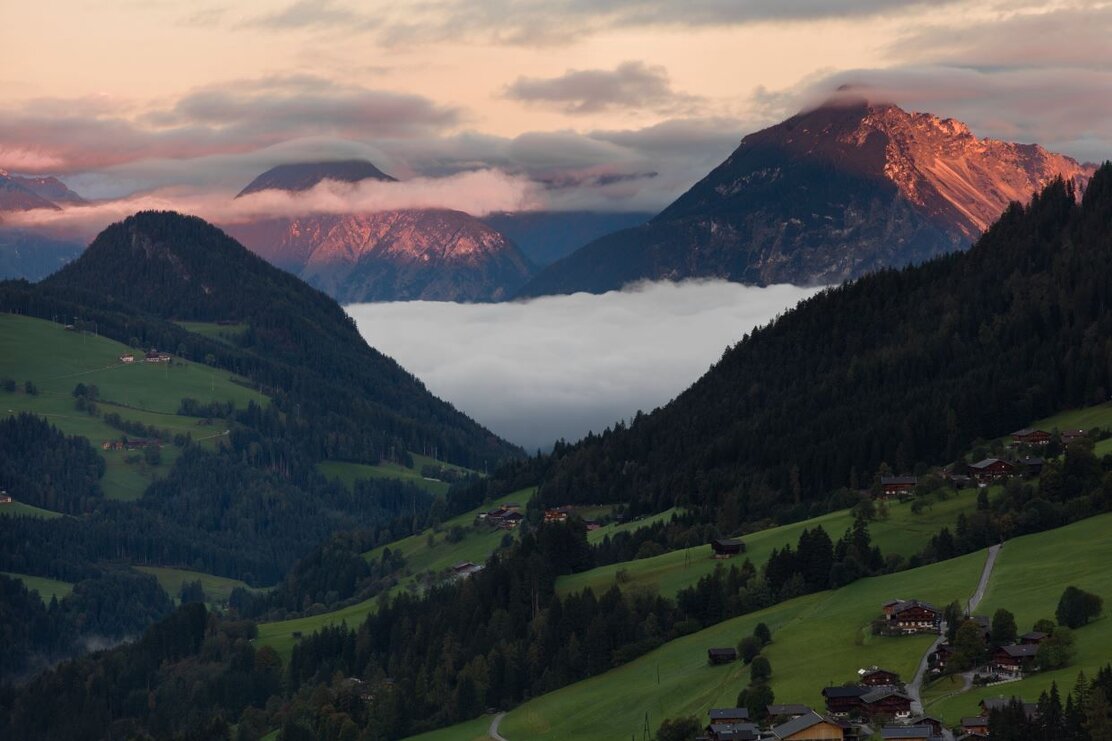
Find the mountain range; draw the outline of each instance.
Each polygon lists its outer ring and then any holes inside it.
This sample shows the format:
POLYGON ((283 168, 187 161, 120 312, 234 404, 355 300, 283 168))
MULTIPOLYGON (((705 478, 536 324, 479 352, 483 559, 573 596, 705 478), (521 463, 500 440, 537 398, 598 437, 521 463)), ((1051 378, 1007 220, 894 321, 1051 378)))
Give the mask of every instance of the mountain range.
POLYGON ((601 237, 542 271, 521 290, 520 296, 613 290, 640 280, 718 278, 753 284, 791 283, 801 285, 835 284, 886 267, 898 267, 966 247, 1013 201, 1023 202, 1058 175, 1082 187, 1095 168, 1032 144, 1017 144, 976 137, 962 122, 859 99, 839 98, 746 137, 729 158, 646 224, 601 237))
MULTIPOLYGON (((345 303, 369 301, 422 300, 472 302, 508 299, 534 273, 531 263, 511 240, 470 214, 450 209, 406 209, 346 214, 314 214, 290 218, 265 219, 228 226, 229 232, 258 254, 345 303)), ((391 182, 395 180, 367 161, 343 161, 280 165, 260 175, 236 197, 271 189, 293 192, 308 190, 324 180, 353 183, 368 179, 391 182)))

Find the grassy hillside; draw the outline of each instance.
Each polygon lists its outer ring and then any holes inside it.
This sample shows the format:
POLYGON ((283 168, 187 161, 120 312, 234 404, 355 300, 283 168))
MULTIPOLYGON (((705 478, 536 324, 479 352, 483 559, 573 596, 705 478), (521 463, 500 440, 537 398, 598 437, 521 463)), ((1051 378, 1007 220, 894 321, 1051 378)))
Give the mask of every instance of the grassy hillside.
POLYGON ((64 516, 60 513, 26 504, 13 500, 13 502, 8 504, 0 505, 0 516, 26 516, 44 518, 48 519, 64 516))
MULTIPOLYGON (((230 401, 241 407, 252 401, 265 403, 266 397, 246 387, 244 380, 197 363, 149 364, 144 363, 122 364, 117 357, 126 352, 137 352, 120 343, 86 333, 65 330, 60 324, 27 317, 0 313, 0 378, 14 378, 18 387, 16 394, 0 392, 0 414, 34 413, 45 418, 65 433, 87 438, 97 449, 104 440, 118 439, 123 433, 97 417, 75 410, 72 392, 77 383, 95 384, 99 392, 98 408, 102 414, 115 413, 124 419, 168 431, 171 435, 188 434, 203 444, 211 444, 224 433, 222 424, 175 414, 182 398, 194 398, 203 402, 230 401), (36 395, 24 393, 23 382, 30 380, 38 390, 36 395)), ((150 466, 128 451, 100 451, 108 466, 102 484, 107 497, 125 500, 138 499, 149 484, 173 464, 180 451, 169 445, 162 447, 160 466, 150 466)))
POLYGON ((37 591, 45 603, 49 603, 53 596, 60 600, 69 594, 73 587, 72 583, 37 576, 8 572, 0 572, 9 577, 21 580, 28 590, 37 591))
MULTIPOLYGON (((692 714, 703 718, 710 706, 732 706, 748 679, 747 668, 739 663, 713 667, 706 664, 706 648, 734 645, 760 622, 770 625, 774 642, 765 650, 773 669, 772 687, 778 702, 799 702, 821 707, 821 689, 828 684, 850 681, 860 667, 878 663, 910 679, 922 654, 930 644, 931 637, 883 638, 872 636, 868 625, 880 612, 880 604, 893 597, 922 598, 941 604, 966 599, 974 590, 985 560, 984 551, 904 573, 862 580, 842 589, 805 596, 749 615, 736 618, 672 642, 620 668, 529 701, 509 713, 501 725, 501 733, 509 739, 546 739, 607 740, 640 734, 647 713, 653 731, 664 718, 692 714)), ((471 738, 461 725, 418 737, 423 741, 471 738)))
POLYGON ((248 325, 244 323, 224 324, 213 322, 179 321, 178 325, 190 332, 210 338, 229 345, 233 345, 237 339, 248 329, 248 325))
MULTIPOLYGON (((483 564, 499 546, 507 531, 474 526, 475 516, 480 512, 492 509, 501 503, 516 502, 523 507, 535 493, 535 489, 525 489, 506 496, 444 522, 436 530, 428 529, 420 533, 372 550, 363 555, 370 560, 380 558, 385 548, 401 552, 406 560, 405 576, 388 594, 405 589, 417 589, 419 575, 440 571, 465 560, 483 564), (454 527, 463 528, 463 537, 456 543, 449 542, 449 533, 454 527)), ((313 616, 259 624, 258 644, 272 646, 287 660, 296 641, 295 632, 306 636, 324 627, 345 622, 351 628, 361 623, 369 613, 377 607, 379 596, 341 609, 313 616)))
POLYGON ((955 723, 961 716, 975 714, 977 703, 985 697, 1018 695, 1032 701, 1055 680, 1064 694, 1073 685, 1079 670, 1084 670, 1091 679, 1097 669, 1112 660, 1112 573, 1107 566, 1112 560, 1112 539, 1107 538, 1112 523, 1112 514, 1106 514, 1051 531, 1008 541, 1000 552, 990 585, 977 613, 990 616, 996 609, 1005 608, 1014 613, 1020 631, 1030 630, 1034 622, 1041 618, 1053 619, 1058 600, 1065 586, 1073 585, 1102 596, 1105 601, 1105 615, 1089 625, 1075 631, 1077 656, 1073 665, 1063 669, 1034 675, 1021 681, 995 687, 977 689, 930 705, 927 710, 955 723))
POLYGON ((200 581, 206 597, 206 601, 210 604, 226 604, 233 589, 237 587, 250 588, 246 583, 238 580, 195 571, 165 567, 135 566, 136 570, 154 576, 165 591, 176 600, 179 595, 181 587, 184 582, 200 581))
MULTIPOLYGON (((599 594, 617 582, 617 572, 622 571, 626 574, 619 586, 651 586, 667 597, 695 583, 722 562, 713 559, 708 545, 664 554, 659 556, 611 565, 560 578, 557 587, 561 593, 569 593, 590 586, 599 594)), ((936 503, 919 514, 912 513, 910 503, 893 503, 889 505, 889 517, 870 524, 873 540, 885 555, 892 553, 909 556, 920 550, 942 526, 952 526, 960 513, 972 511, 975 507, 976 493, 972 490, 963 490, 948 500, 936 503)), ((794 547, 802 531, 821 525, 835 541, 854 523, 849 510, 842 510, 804 521, 753 533, 742 538, 747 548, 741 559, 748 558, 757 566, 765 562, 773 549, 778 549, 790 543, 794 547)), ((604 528, 591 534, 604 533, 604 528)))

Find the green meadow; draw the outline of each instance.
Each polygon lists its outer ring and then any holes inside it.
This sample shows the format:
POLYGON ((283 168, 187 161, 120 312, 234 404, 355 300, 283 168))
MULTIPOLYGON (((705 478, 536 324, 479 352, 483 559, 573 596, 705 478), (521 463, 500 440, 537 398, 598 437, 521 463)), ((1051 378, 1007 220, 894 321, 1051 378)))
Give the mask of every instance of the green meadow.
POLYGON ((164 591, 176 600, 179 596, 181 587, 184 582, 200 581, 206 598, 206 602, 210 604, 226 604, 233 590, 237 587, 251 588, 244 582, 238 580, 195 571, 165 567, 143 566, 133 566, 136 570, 154 576, 164 591))
MULTIPOLYGON (((524 508, 536 489, 525 489, 500 498, 446 521, 439 526, 374 549, 363 555, 369 560, 379 559, 386 547, 405 556, 406 566, 399 584, 387 592, 387 597, 404 589, 417 590, 421 574, 440 572, 460 562, 469 561, 481 564, 499 547, 507 531, 474 524, 476 514, 496 508, 498 504, 515 502, 524 508), (450 542, 449 533, 454 527, 463 529, 462 538, 457 542, 450 542)), ((324 627, 344 623, 351 627, 357 626, 376 608, 380 597, 376 597, 336 610, 312 616, 260 624, 258 639, 259 645, 270 645, 287 661, 296 641, 295 632, 307 636, 324 627)))
POLYGON ((27 589, 37 592, 45 603, 49 603, 52 597, 56 597, 59 601, 72 592, 73 584, 66 582, 43 577, 7 572, 0 572, 9 577, 21 580, 27 589))
POLYGON ((1064 695, 1072 687, 1081 669, 1091 678, 1100 667, 1112 662, 1112 561, 1112 538, 1107 537, 1112 525, 1112 514, 1104 514, 1055 530, 1010 540, 1001 549, 986 595, 977 612, 990 617, 996 609, 1005 608, 1014 613, 1020 631, 1030 630, 1036 620, 1044 618, 1054 619, 1056 607, 1064 587, 1073 585, 1102 596, 1105 602, 1105 615, 1094 622, 1075 631, 1077 653, 1073 665, 1059 670, 1036 674, 1017 682, 986 688, 979 688, 928 705, 926 710, 955 723, 963 716, 977 714, 979 701, 984 698, 1017 695, 1032 702, 1055 681, 1064 695))
MULTIPOLYGON (((609 565, 577 574, 561 577, 557 584, 558 591, 564 595, 590 586, 596 593, 602 593, 616 583, 621 587, 642 586, 657 589, 661 595, 672 596, 682 589, 692 585, 723 562, 712 558, 709 544, 688 549, 674 551, 653 557, 609 565), (622 581, 618 580, 618 572, 623 572, 622 581)), ((968 488, 943 501, 934 503, 918 514, 911 512, 911 503, 890 503, 888 518, 869 524, 873 541, 885 555, 893 553, 908 557, 919 551, 944 526, 952 527, 960 513, 975 510, 976 491, 968 488)), ((853 517, 849 510, 842 510, 800 522, 759 531, 740 537, 747 549, 740 559, 748 558, 758 567, 766 561, 773 549, 779 549, 790 543, 794 548, 802 531, 821 525, 835 541, 853 524, 853 517)), ((604 533, 608 528, 603 528, 590 534, 604 533)))
POLYGON ((35 517, 47 519, 64 516, 57 512, 40 508, 13 500, 11 503, 0 505, 0 516, 22 516, 35 517))
POLYGON ((248 325, 244 323, 230 324, 222 324, 206 322, 180 321, 175 323, 191 333, 198 334, 228 345, 235 345, 238 338, 248 329, 248 325))
MULTIPOLYGON (((857 669, 877 663, 910 679, 933 637, 886 638, 873 636, 869 626, 886 600, 897 597, 926 599, 938 604, 967 599, 974 590, 987 556, 983 551, 946 562, 896 574, 862 580, 841 589, 800 597, 751 614, 730 620, 673 641, 621 667, 526 702, 508 713, 499 731, 508 739, 546 739, 607 740, 640 734, 647 714, 651 732, 666 718, 689 714, 704 718, 711 707, 734 706, 738 692, 748 683, 748 669, 739 662, 713 667, 706 665, 707 648, 734 645, 763 621, 772 629, 773 641, 765 650, 773 669, 772 687, 778 702, 799 702, 822 708, 822 687, 854 680, 857 669)), ((489 718, 416 737, 426 741, 470 738, 489 718)))

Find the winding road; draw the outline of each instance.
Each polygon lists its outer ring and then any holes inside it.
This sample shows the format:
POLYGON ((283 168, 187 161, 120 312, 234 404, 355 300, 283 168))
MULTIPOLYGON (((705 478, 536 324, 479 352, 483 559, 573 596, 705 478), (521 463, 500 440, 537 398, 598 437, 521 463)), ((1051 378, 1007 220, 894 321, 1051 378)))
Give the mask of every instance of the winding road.
POLYGON ((499 732, 499 726, 506 713, 504 712, 500 712, 492 719, 488 734, 489 738, 495 741, 507 741, 499 732))
MULTIPOLYGON (((923 656, 913 680, 906 687, 907 693, 912 699, 911 708, 913 714, 919 715, 925 714, 920 695, 922 684, 928 668, 928 658, 944 640, 945 626, 943 626, 942 634, 932 643, 923 656)), ((969 600, 968 607, 968 614, 972 615, 983 598, 999 552, 1003 544, 989 547, 985 564, 977 588, 969 600)), ((971 683, 967 679, 966 688, 971 683)))

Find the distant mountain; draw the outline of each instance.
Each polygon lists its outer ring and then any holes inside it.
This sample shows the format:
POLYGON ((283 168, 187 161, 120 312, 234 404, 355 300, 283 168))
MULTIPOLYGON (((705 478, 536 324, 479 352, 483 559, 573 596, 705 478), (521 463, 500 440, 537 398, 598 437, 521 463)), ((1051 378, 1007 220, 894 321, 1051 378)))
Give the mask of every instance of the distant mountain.
MULTIPOLYGON (((311 215, 286 219, 266 219, 228 226, 228 231, 253 251, 345 303, 400 300, 495 301, 511 297, 533 274, 532 264, 511 240, 481 221, 463 212, 443 209, 409 209, 367 213, 311 215)), ((239 195, 267 188, 301 191, 324 178, 358 181, 367 177, 393 181, 370 163, 352 162, 281 166, 261 175, 239 195)))
POLYGON ((905 265, 968 246, 1013 200, 1023 201, 1058 175, 1081 186, 1095 169, 1039 147, 976 138, 963 123, 923 113, 908 113, 893 105, 837 100, 745 137, 728 159, 647 224, 602 237, 539 273, 520 293, 526 295, 613 290, 635 280, 715 277, 752 284, 790 283, 808 285, 838 283, 884 267, 905 265))
POLYGON ((0 212, 9 211, 23 211, 42 208, 56 210, 60 210, 59 206, 41 195, 24 183, 24 178, 10 175, 7 171, 0 170, 0 212))
MULTIPOLYGON (((248 325, 237 351, 226 360, 230 368, 266 386, 275 386, 297 403, 301 415, 312 415, 328 439, 315 444, 337 449, 330 455, 351 457, 353 451, 419 450, 437 448, 448 461, 472 467, 521 454, 517 448, 503 441, 433 395, 420 382, 391 359, 369 347, 337 302, 256 256, 220 230, 198 218, 167 212, 142 212, 103 230, 80 258, 35 286, 39 301, 70 301, 102 312, 101 327, 121 324, 120 332, 138 332, 143 318, 243 323, 248 325)), ((159 325, 158 347, 175 347, 184 341, 159 325)))
POLYGON ((570 254, 583 245, 609 233, 643 224, 650 220, 654 214, 650 212, 618 212, 614 213, 585 211, 555 212, 550 211, 495 213, 482 218, 483 222, 512 240, 534 265, 544 267, 570 254))
POLYGON ((56 239, 24 230, 0 228, 0 280, 22 278, 31 281, 37 281, 54 272, 81 254, 84 249, 84 244, 56 239))
POLYGON ((17 184, 54 204, 65 204, 70 205, 83 204, 87 201, 55 177, 33 177, 9 176, 11 180, 17 184))
POLYGON ((380 170, 371 163, 364 160, 342 160, 305 163, 295 163, 276 166, 259 175, 238 194, 236 198, 269 189, 292 191, 307 191, 325 179, 352 183, 368 179, 391 182, 396 180, 380 170))

